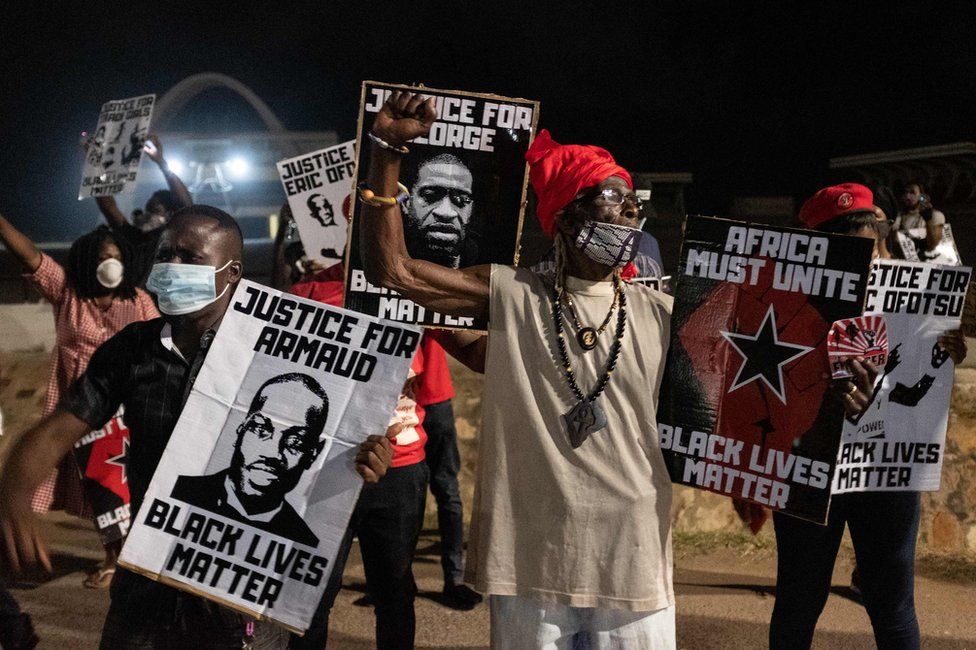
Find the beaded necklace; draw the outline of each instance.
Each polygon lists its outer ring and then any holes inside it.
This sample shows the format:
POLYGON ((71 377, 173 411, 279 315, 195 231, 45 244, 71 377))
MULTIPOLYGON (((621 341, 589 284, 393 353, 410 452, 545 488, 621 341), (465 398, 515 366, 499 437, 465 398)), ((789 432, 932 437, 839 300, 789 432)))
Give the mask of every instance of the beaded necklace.
MULTIPOLYGON (((562 291, 554 285, 552 297, 553 305, 552 313, 557 340, 557 344, 565 378, 578 403, 564 416, 572 448, 580 447, 589 435, 604 428, 607 423, 605 412, 596 401, 606 387, 619 357, 622 341, 626 328, 626 297, 622 282, 615 275, 614 280, 614 288, 619 300, 615 339, 611 346, 604 372, 594 389, 587 396, 583 393, 578 383, 568 355, 562 319, 562 291)), ((617 305, 617 296, 613 304, 617 305)))

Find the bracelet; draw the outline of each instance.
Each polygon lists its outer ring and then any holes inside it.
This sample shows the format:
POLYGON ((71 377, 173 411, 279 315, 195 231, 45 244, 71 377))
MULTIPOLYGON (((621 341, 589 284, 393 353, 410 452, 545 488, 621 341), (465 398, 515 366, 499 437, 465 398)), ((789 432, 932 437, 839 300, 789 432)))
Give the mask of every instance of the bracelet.
POLYGON ((400 193, 395 197, 378 196, 370 189, 366 187, 365 183, 361 183, 357 188, 360 201, 365 204, 374 207, 391 207, 405 201, 409 196, 409 189, 398 181, 397 185, 400 193))
POLYGON ((409 154, 409 149, 404 145, 397 147, 385 141, 374 134, 370 130, 367 135, 371 141, 375 143, 382 148, 401 155, 409 154))

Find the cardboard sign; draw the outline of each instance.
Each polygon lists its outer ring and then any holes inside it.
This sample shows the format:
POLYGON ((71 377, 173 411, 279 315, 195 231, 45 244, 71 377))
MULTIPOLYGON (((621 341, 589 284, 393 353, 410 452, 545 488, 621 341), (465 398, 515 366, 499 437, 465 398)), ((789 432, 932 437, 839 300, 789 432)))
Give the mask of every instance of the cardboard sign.
POLYGON ((106 102, 101 108, 96 129, 92 135, 87 148, 78 199, 118 194, 129 191, 134 187, 144 142, 149 130, 155 98, 154 93, 131 98, 106 102))
MULTIPOLYGON (((367 178, 371 143, 368 138, 375 116, 394 89, 420 93, 434 98, 439 116, 428 136, 409 142, 410 153, 402 158, 400 181, 411 191, 401 207, 407 250, 412 257, 455 268, 492 263, 517 265, 528 173, 524 156, 534 136, 539 102, 488 95, 368 82, 363 83, 357 141, 358 160, 357 183, 367 178)), ((398 295, 367 283, 359 248, 358 219, 363 205, 355 200, 351 230, 354 245, 350 246, 346 265, 345 306, 353 310, 402 322, 442 328, 484 330, 487 322, 466 318, 455 318, 429 311, 398 295)))
POLYGON ((130 435, 129 430, 123 419, 124 409, 120 407, 119 412, 102 428, 88 433, 74 445, 73 451, 79 470, 85 495, 93 510, 93 520, 101 542, 104 546, 125 538, 130 524, 130 501, 127 466, 130 435))
POLYGON ((919 261, 954 266, 962 265, 962 262, 953 235, 951 225, 947 223, 943 227, 943 236, 941 242, 931 251, 925 250, 926 228, 918 228, 897 232, 897 238, 902 258, 909 261, 919 261))
POLYGON ((133 523, 119 562, 121 566, 298 632, 306 630, 320 601, 363 481, 353 467, 358 446, 368 435, 385 433, 421 335, 419 328, 389 322, 285 294, 249 281, 240 282, 133 523))
POLYGON ((347 236, 348 215, 343 212, 348 209, 354 188, 356 158, 355 153, 355 141, 349 141, 338 145, 278 162, 277 168, 307 256, 329 266, 339 262, 344 258, 347 236))
POLYGON ((868 239, 701 217, 689 217, 677 272, 670 344, 660 398, 657 429, 672 481, 743 499, 811 521, 825 522, 830 500, 830 488, 844 414, 839 402, 828 398, 829 380, 827 340, 832 322, 861 314, 874 243, 868 239))
POLYGON ((951 267, 891 260, 876 262, 869 285, 867 307, 869 318, 883 317, 887 325, 889 357, 872 395, 869 407, 857 417, 845 421, 834 486, 834 493, 862 491, 931 491, 939 489, 950 400, 954 376, 954 364, 937 340, 943 333, 959 327, 971 274, 970 267, 951 267))

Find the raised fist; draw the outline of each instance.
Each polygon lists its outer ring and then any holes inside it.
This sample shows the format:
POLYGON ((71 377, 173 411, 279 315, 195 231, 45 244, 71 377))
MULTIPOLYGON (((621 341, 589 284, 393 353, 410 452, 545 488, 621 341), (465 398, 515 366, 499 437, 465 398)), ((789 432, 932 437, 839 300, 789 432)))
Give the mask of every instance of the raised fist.
POLYGON ((437 117, 433 98, 427 98, 419 93, 414 94, 404 91, 394 91, 377 114, 372 125, 372 134, 393 146, 398 147, 413 139, 427 134, 437 117))
POLYGON ((151 135, 144 141, 143 149, 149 158, 154 161, 157 165, 161 165, 163 160, 163 147, 157 135, 151 135))

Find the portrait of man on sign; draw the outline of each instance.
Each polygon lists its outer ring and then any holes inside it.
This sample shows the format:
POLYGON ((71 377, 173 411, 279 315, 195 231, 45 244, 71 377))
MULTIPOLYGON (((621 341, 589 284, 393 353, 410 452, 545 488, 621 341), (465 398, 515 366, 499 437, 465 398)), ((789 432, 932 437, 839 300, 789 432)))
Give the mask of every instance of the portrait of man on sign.
MULTIPOLYGON (((344 242, 346 224, 337 222, 334 208, 325 195, 320 193, 314 193, 309 196, 306 203, 311 217, 323 227, 328 230, 336 229, 340 231, 329 236, 336 242, 344 242)), ((321 248, 321 255, 326 258, 341 259, 343 255, 342 247, 338 245, 332 248, 321 248)))
POLYGON ((264 382, 253 396, 246 417, 236 429, 230 467, 214 474, 202 476, 179 476, 170 496, 186 503, 305 545, 317 547, 319 540, 285 497, 297 486, 304 472, 310 468, 325 446, 324 430, 328 415, 329 399, 319 382, 305 374, 293 372, 273 377, 264 382), (294 423, 295 414, 302 414, 300 422, 294 423))
POLYGON ((417 174, 404 210, 404 231, 407 248, 411 256, 453 268, 462 267, 462 258, 466 258, 466 263, 471 263, 474 245, 469 230, 474 210, 473 175, 467 164, 454 154, 442 153, 423 161, 417 169, 417 174))

